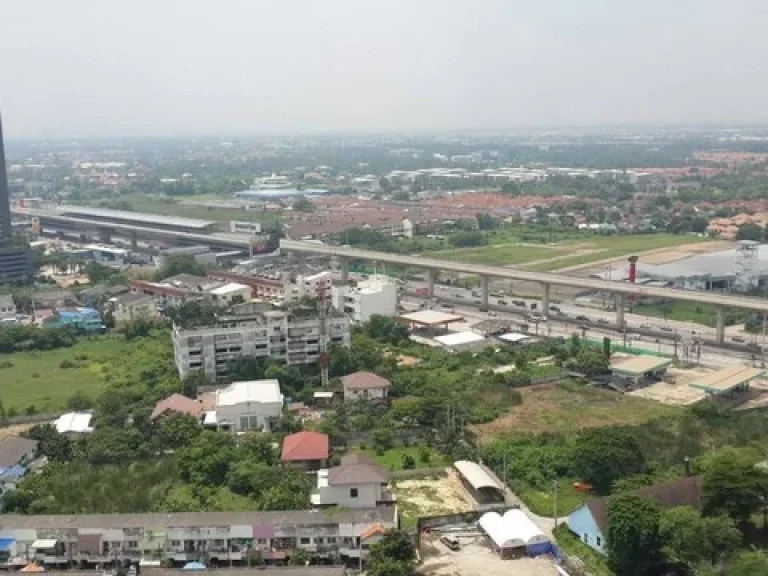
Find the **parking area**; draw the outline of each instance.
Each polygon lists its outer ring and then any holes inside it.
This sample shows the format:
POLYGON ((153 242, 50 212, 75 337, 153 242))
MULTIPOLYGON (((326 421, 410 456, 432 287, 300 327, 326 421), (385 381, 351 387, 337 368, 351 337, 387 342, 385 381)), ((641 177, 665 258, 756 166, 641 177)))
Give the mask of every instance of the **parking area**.
POLYGON ((497 553, 493 552, 487 544, 484 536, 479 534, 458 536, 462 549, 453 552, 439 542, 440 534, 432 534, 424 537, 422 544, 422 555, 425 561, 420 568, 421 573, 427 576, 507 576, 511 574, 518 576, 558 576, 552 558, 547 556, 535 558, 524 557, 517 559, 502 560, 497 553))
POLYGON ((657 401, 663 404, 683 406, 694 404, 706 398, 706 394, 700 390, 692 388, 688 385, 711 370, 701 367, 681 368, 669 366, 665 379, 642 388, 629 392, 629 395, 657 401))

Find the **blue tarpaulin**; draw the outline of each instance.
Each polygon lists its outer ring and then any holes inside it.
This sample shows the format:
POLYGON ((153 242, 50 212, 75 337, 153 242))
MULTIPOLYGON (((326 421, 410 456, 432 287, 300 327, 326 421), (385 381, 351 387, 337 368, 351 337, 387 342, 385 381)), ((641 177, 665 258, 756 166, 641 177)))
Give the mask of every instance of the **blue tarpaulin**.
POLYGON ((183 566, 182 570, 206 570, 206 566, 203 564, 199 562, 189 562, 183 566))
POLYGON ((6 551, 10 550, 11 547, 15 541, 15 539, 0 539, 0 551, 6 551))

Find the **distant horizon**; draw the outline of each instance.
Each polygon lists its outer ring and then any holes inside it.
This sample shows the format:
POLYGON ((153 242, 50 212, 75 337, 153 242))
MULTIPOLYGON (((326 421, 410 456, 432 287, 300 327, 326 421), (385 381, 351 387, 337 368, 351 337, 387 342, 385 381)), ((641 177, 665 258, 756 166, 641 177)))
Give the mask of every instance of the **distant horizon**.
POLYGON ((393 137, 415 138, 437 136, 524 136, 526 132, 531 134, 552 133, 575 136, 598 136, 601 132, 614 133, 624 131, 635 134, 651 131, 713 131, 717 132, 738 131, 768 131, 768 121, 750 123, 688 123, 650 124, 538 125, 511 127, 443 128, 403 130, 341 130, 335 131, 322 129, 289 131, 283 130, 244 132, 209 131, 194 133, 168 134, 157 133, 97 134, 66 134, 49 136, 39 135, 9 135, 6 127, 5 142, 26 142, 65 141, 160 140, 192 140, 196 139, 225 141, 234 140, 253 140, 267 138, 317 138, 330 139, 352 137, 362 137, 375 139, 393 137))

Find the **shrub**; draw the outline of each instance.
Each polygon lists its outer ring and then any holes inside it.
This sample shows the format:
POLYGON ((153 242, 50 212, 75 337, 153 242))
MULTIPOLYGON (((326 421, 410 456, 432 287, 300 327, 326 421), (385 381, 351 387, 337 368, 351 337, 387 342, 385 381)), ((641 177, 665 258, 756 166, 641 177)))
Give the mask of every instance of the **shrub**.
POLYGON ((419 458, 420 462, 427 464, 431 461, 431 453, 428 447, 422 445, 419 449, 419 458))
POLYGON ((415 462, 414 458, 410 455, 405 453, 402 457, 402 467, 404 470, 413 469, 415 468, 415 462))
POLYGON ((60 361, 59 368, 62 369, 68 369, 75 368, 77 365, 73 362, 70 360, 65 360, 67 359, 60 361))
POLYGON ((8 360, 4 360, 0 362, 0 369, 11 368, 15 365, 10 361, 8 360))

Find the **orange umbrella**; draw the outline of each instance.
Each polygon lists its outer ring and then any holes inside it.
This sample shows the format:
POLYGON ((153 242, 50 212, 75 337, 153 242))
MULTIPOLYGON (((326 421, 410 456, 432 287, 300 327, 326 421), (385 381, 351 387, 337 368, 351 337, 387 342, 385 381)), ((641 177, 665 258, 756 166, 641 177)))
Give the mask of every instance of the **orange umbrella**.
POLYGON ((31 573, 38 573, 45 572, 45 568, 35 563, 31 563, 26 566, 20 570, 20 572, 31 573))

